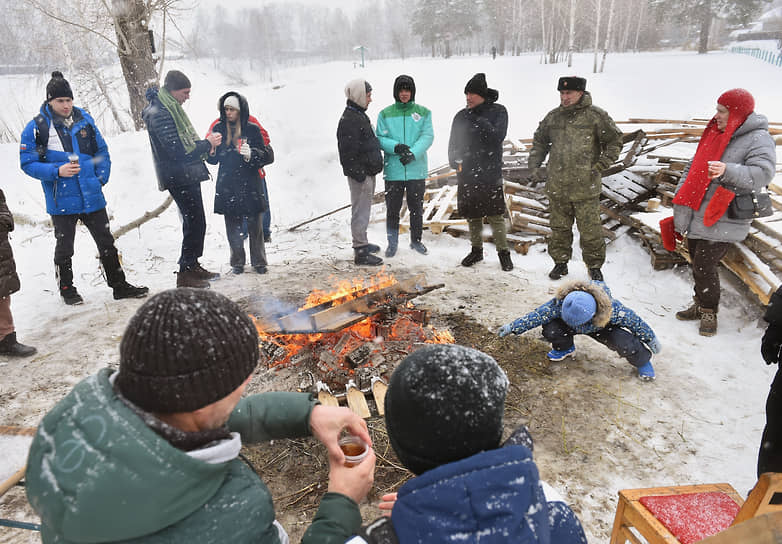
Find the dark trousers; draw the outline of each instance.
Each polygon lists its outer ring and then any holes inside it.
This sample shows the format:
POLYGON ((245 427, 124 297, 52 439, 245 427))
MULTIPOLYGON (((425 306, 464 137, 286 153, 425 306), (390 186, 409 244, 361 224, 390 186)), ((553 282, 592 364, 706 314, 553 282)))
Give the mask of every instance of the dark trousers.
MULTIPOLYGON (((269 205, 267 211, 263 213, 262 221, 262 225, 264 238, 268 238, 271 234, 271 226, 270 203, 269 205)), ((265 177, 261 181, 262 189, 262 193, 268 205, 269 202, 267 185, 265 177)))
POLYGON ((410 217, 410 242, 421 242, 423 223, 423 198, 425 190, 425 179, 417 180, 399 181, 385 180, 386 225, 389 239, 397 240, 400 217, 400 212, 405 194, 410 217))
POLYGON ((72 257, 74 253, 74 243, 76 226, 79 220, 87 227, 99 251, 99 257, 103 267, 108 285, 113 287, 125 281, 125 276, 119 262, 119 258, 109 226, 109 219, 105 208, 98 211, 84 214, 56 215, 51 216, 56 238, 54 261, 59 287, 71 286, 73 278, 72 265, 72 257))
POLYGON ((178 262, 180 266, 180 271, 184 271, 195 265, 203 253, 204 241, 206 229, 206 222, 202 199, 200 183, 169 188, 170 194, 177 205, 182 219, 183 238, 180 257, 178 262))
POLYGON ((766 472, 782 472, 782 366, 778 369, 770 388, 766 403, 766 424, 763 432, 758 456, 757 471, 758 476, 766 472))
MULTIPOLYGON (((651 351, 638 338, 628 331, 620 327, 608 326, 588 335, 626 359, 633 366, 640 367, 650 361, 651 351)), ((556 319, 542 326, 544 337, 551 343, 553 348, 557 350, 565 350, 571 348, 574 344, 573 336, 577 333, 561 319, 556 319)))
POLYGON ((687 238, 687 246, 690 254, 694 284, 694 293, 700 307, 714 311, 718 309, 720 297, 720 282, 718 268, 719 263, 733 244, 729 242, 718 242, 706 240, 687 238))
POLYGON ((262 213, 252 215, 224 215, 226 233, 230 248, 230 266, 244 266, 246 262, 246 256, 244 247, 243 232, 245 227, 250 249, 250 262, 253 267, 267 265, 264 238, 262 228, 262 213))

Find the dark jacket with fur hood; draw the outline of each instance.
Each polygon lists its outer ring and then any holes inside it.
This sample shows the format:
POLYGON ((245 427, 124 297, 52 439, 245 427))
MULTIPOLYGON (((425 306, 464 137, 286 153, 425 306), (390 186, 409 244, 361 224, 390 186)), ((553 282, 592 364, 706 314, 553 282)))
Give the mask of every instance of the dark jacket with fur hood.
POLYGON ((4 193, 0 189, 0 298, 7 297, 20 289, 20 282, 18 277, 8 234, 14 230, 14 222, 13 217, 6 203, 4 193))
POLYGON ((214 207, 214 212, 218 214, 239 216, 246 215, 254 215, 268 210, 268 203, 264 197, 259 169, 275 160, 272 147, 265 145, 261 130, 257 125, 248 122, 249 116, 249 108, 246 98, 232 91, 223 95, 218 102, 220 121, 212 127, 211 132, 222 134, 223 140, 215 150, 215 154, 208 157, 207 162, 220 165, 217 177, 214 207), (237 97, 240 107, 239 123, 241 127, 241 138, 245 138, 251 150, 250 160, 246 162, 239 152, 238 145, 228 140, 227 131, 227 123, 223 106, 225 101, 230 96, 237 97))
POLYGON ((513 321, 511 332, 519 334, 536 327, 544 325, 556 319, 561 319, 563 299, 572 291, 582 291, 586 292, 594 297, 597 307, 595 314, 592 319, 577 327, 571 327, 576 334, 592 334, 610 325, 626 329, 643 342, 649 344, 656 341, 656 336, 652 328, 632 310, 617 300, 612 298, 610 291, 606 284, 602 282, 577 281, 561 286, 555 297, 526 315, 513 321))

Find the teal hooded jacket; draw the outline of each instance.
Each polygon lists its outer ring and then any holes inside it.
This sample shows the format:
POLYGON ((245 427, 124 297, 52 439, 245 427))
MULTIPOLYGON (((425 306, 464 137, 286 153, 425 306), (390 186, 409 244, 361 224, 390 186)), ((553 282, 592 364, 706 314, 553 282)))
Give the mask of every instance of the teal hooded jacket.
POLYGON ((428 175, 427 151, 433 142, 434 136, 430 110, 415 103, 415 84, 410 76, 402 75, 396 78, 394 85, 395 104, 384 108, 378 116, 376 131, 384 156, 384 179, 391 181, 424 180, 428 175), (398 143, 408 145, 416 160, 404 166, 400 161, 400 155, 393 150, 398 143), (411 91, 411 100, 406 103, 399 102, 399 91, 403 88, 411 91))
MULTIPOLYGON (((255 472, 234 454, 225 460, 203 460, 176 448, 152 430, 115 392, 109 378, 111 370, 105 369, 81 382, 45 416, 31 445, 26 474, 27 499, 41 518, 41 536, 44 543, 95 543, 99 542, 158 543, 230 543, 279 544, 272 498, 268 489, 255 472)), ((310 435, 309 416, 316 402, 306 393, 264 393, 246 397, 239 402, 228 423, 229 430, 238 433, 246 443, 310 435)), ((338 493, 326 493, 315 519, 303 538, 302 543, 341 543, 361 525, 359 509, 352 499, 338 493)))

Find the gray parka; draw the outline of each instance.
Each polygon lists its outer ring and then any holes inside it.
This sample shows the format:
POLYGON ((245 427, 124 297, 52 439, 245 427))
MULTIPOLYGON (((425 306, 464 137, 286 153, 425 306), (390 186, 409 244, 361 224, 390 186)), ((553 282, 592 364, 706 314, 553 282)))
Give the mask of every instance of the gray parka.
MULTIPOLYGON (((740 242, 746 238, 752 219, 730 219, 726 213, 711 227, 705 226, 703 221, 705 211, 718 186, 721 185, 737 194, 744 194, 763 190, 770 182, 775 175, 776 161, 776 145, 768 131, 768 121, 765 116, 752 112, 743 124, 736 129, 720 160, 726 164, 725 173, 710 184, 699 210, 680 205, 673 205, 675 230, 691 239, 699 239, 723 242, 740 242)), ((690 166, 688 164, 677 187, 677 193, 686 179, 690 166)))

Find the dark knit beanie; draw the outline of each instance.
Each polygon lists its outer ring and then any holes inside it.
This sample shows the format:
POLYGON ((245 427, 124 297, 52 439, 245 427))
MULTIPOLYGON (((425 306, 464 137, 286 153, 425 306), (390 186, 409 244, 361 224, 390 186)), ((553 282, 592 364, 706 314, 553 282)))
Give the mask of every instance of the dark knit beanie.
POLYGON ((581 77, 575 76, 566 76, 559 78, 557 89, 559 91, 565 91, 569 90, 576 91, 586 91, 586 79, 581 77))
POLYGON ((164 81, 164 87, 169 91, 173 91, 191 88, 191 83, 188 77, 183 72, 176 70, 170 70, 166 75, 164 81))
POLYGON ((255 369, 259 356, 258 333, 250 317, 233 302, 224 296, 209 290, 182 288, 162 292, 152 297, 140 307, 127 326, 121 343, 119 373, 115 383, 124 397, 144 410, 155 413, 190 412, 222 399, 235 390, 255 369))
POLYGON ((56 98, 60 98, 64 97, 73 99, 73 94, 70 86, 67 80, 65 80, 63 74, 58 71, 53 71, 51 75, 52 76, 46 87, 47 102, 56 98))
POLYGON ((465 87, 464 92, 465 94, 470 93, 479 95, 485 99, 488 95, 488 88, 485 75, 484 73, 477 73, 469 80, 465 87))
POLYGON ((415 351, 404 359, 392 374, 385 399, 385 418, 389 440, 402 463, 415 474, 420 474, 443 464, 463 459, 483 451, 499 448, 503 427, 503 416, 508 380, 504 372, 493 358, 477 350, 461 346, 439 344, 426 346, 415 351))

